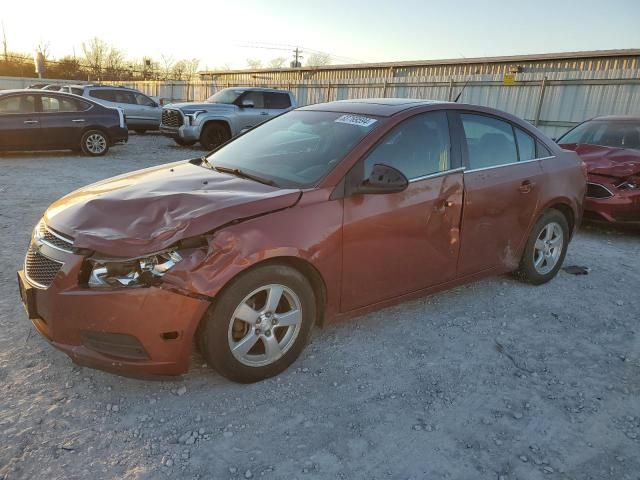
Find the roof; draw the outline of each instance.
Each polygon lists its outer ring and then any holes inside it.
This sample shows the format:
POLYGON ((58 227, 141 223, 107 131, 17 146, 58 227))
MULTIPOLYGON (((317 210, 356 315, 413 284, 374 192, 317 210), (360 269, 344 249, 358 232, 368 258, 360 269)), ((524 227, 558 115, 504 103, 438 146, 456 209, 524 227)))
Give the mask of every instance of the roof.
POLYGON ((614 122, 635 121, 640 122, 640 115, 610 115, 606 116, 602 116, 596 117, 591 120, 595 121, 605 121, 614 122))
POLYGON ((324 111, 350 113, 359 114, 381 116, 391 116, 402 111, 415 107, 423 105, 430 105, 450 103, 442 101, 415 99, 399 98, 372 98, 368 99, 343 100, 325 103, 314 104, 299 108, 298 110, 313 111, 324 111))
POLYGON ((604 50, 531 54, 506 56, 466 58, 423 60, 392 62, 368 63, 350 64, 295 68, 272 68, 204 71, 198 72, 199 75, 244 73, 257 71, 264 72, 303 71, 356 69, 371 68, 389 68, 423 66, 444 65, 475 64, 506 63, 514 63, 594 58, 640 56, 640 49, 617 49, 615 50, 604 50))

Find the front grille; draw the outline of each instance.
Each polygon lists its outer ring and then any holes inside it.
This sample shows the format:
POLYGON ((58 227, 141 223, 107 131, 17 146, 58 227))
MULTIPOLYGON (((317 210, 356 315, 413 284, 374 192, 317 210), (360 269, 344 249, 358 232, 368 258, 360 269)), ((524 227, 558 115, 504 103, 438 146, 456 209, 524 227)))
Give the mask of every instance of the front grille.
POLYGON ((587 189, 586 196, 593 198, 609 198, 614 195, 604 186, 599 184, 593 183, 587 183, 587 189))
POLYGON ((183 118, 181 113, 179 111, 170 109, 163 109, 162 114, 162 125, 165 126, 175 128, 182 126, 183 122, 183 118))
POLYGON ((63 264, 47 257, 41 254, 32 243, 29 247, 25 260, 25 272, 28 279, 35 285, 44 288, 46 288, 50 286, 63 264))
POLYGON ((71 253, 72 249, 73 239, 72 239, 50 229, 46 226, 44 222, 40 222, 38 225, 38 238, 44 242, 50 245, 66 252, 71 253))

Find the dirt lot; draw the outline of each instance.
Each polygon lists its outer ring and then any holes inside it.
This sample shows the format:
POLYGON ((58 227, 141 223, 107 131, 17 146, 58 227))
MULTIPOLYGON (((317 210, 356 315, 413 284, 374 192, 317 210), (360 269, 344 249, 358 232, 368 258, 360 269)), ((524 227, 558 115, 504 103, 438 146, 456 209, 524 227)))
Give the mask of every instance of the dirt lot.
POLYGON ((14 273, 21 265, 31 230, 50 201, 84 184, 123 172, 183 158, 201 151, 179 148, 163 137, 148 134, 113 149, 107 157, 96 159, 67 154, 13 154, 0 156, 0 232, 4 249, 0 271, 0 480, 62 478, 302 479, 306 478, 497 479, 640 479, 640 233, 583 228, 572 243, 565 263, 590 266, 588 276, 573 276, 563 272, 552 283, 539 287, 526 286, 505 275, 388 309, 315 332, 313 341, 296 364, 281 376, 249 387, 230 383, 202 365, 202 359, 195 354, 189 374, 176 381, 158 382, 131 380, 75 366, 34 331, 19 302, 14 273))

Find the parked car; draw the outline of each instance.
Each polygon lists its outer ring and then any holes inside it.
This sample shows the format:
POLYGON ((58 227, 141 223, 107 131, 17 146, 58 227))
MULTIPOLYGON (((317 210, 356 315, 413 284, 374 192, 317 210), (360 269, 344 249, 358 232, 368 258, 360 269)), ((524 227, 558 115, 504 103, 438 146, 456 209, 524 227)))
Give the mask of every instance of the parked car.
POLYGON ((110 146, 127 141, 128 135, 124 115, 120 110, 103 106, 90 100, 63 93, 43 90, 25 89, 0 91, 0 150, 50 150, 69 149, 83 152, 88 155, 97 156, 106 154, 110 146))
POLYGON ((139 134, 143 134, 148 130, 158 130, 162 112, 162 108, 156 100, 135 89, 124 87, 120 87, 97 85, 72 85, 67 87, 64 91, 85 97, 102 104, 106 106, 119 108, 123 110, 126 116, 128 128, 139 134))
POLYGON ((63 87, 63 85, 59 84, 49 84, 42 87, 42 90, 53 91, 60 91, 63 87))
POLYGON ((606 116, 596 118, 582 123, 562 136, 558 141, 562 148, 575 151, 585 163, 588 171, 588 183, 586 197, 584 204, 585 217, 593 220, 616 223, 640 223, 640 116, 606 116))
POLYGON ((163 108, 160 129, 164 135, 174 139, 179 145, 190 146, 199 141, 204 148, 211 150, 244 131, 291 109, 296 107, 295 98, 291 92, 283 90, 256 88, 228 88, 220 91, 209 98, 203 103, 179 103, 169 105, 163 108))
POLYGON ((562 264, 570 238, 580 221, 586 181, 578 155, 561 149, 531 125, 511 115, 488 108, 451 103, 401 99, 375 99, 317 104, 288 112, 236 138, 208 156, 158 166, 91 185, 53 203, 36 226, 19 280, 22 299, 36 328, 77 363, 131 375, 178 374, 187 371, 194 335, 206 361, 223 375, 239 382, 255 382, 282 372, 302 351, 314 324, 323 324, 491 275, 514 271, 523 280, 537 285, 553 279, 562 264))
POLYGON ((48 83, 34 83, 36 84, 32 84, 27 87, 29 89, 41 89, 49 85, 48 83))

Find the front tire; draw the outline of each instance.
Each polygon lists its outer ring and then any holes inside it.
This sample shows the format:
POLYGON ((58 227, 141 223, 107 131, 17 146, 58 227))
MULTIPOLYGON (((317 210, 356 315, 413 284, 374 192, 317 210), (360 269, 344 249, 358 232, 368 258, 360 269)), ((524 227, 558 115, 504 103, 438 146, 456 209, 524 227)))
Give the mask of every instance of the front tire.
POLYGON ((203 147, 208 150, 213 150, 227 141, 230 137, 228 130, 220 123, 208 123, 201 132, 200 142, 203 147))
POLYGON ((316 299, 310 283, 299 271, 283 265, 266 265, 249 271, 231 282, 217 299, 206 315, 198 333, 198 343, 208 364, 228 379, 242 383, 253 383, 279 374, 297 359, 308 341, 316 316, 316 299))
POLYGON ((566 217, 559 210, 551 209, 544 213, 534 226, 528 240, 518 269, 516 273, 517 277, 523 281, 536 285, 546 283, 556 276, 564 260, 568 245, 570 233, 566 217))
POLYGON ((82 135, 80 146, 84 154, 91 156, 103 156, 109 151, 109 140, 106 134, 99 130, 89 130, 82 135))

